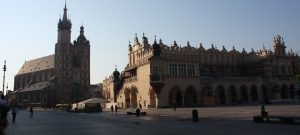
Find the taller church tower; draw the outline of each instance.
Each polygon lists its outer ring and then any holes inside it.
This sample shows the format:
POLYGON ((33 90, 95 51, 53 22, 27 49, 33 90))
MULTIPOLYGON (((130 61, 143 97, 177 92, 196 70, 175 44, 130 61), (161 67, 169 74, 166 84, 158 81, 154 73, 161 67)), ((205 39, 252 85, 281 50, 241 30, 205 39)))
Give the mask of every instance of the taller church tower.
POLYGON ((71 42, 71 32, 72 24, 70 19, 68 18, 66 5, 65 3, 63 18, 60 18, 58 24, 58 33, 57 42, 55 45, 55 77, 56 77, 55 81, 56 86, 54 92, 55 90, 56 103, 73 103, 81 101, 89 97, 90 75, 90 42, 85 38, 84 33, 84 28, 82 25, 80 29, 80 34, 74 42, 74 46, 71 42))

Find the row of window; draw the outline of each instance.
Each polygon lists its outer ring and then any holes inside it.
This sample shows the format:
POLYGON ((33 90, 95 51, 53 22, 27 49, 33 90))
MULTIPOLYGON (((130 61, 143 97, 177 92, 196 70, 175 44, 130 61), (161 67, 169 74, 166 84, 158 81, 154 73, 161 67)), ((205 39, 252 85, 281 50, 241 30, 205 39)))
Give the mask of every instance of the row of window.
POLYGON ((195 76, 195 68, 194 64, 169 64, 169 74, 172 76, 195 76))
POLYGON ((16 86, 15 86, 16 88, 14 89, 17 89, 21 87, 24 87, 32 80, 36 82, 40 82, 48 80, 53 76, 53 71, 51 70, 47 70, 49 71, 42 71, 29 74, 21 75, 17 78, 16 79, 16 83, 15 81, 16 86))
POLYGON ((213 64, 222 63, 231 63, 229 64, 237 63, 241 61, 241 56, 231 55, 215 54, 207 53, 203 53, 205 54, 197 55, 177 55, 171 54, 164 56, 168 59, 184 60, 188 60, 197 61, 198 59, 201 60, 201 63, 215 63, 213 64))
MULTIPOLYGON (((280 67, 280 73, 282 74, 292 74, 292 70, 291 66, 287 66, 287 70, 289 71, 286 71, 286 66, 282 65, 280 67)), ((277 74, 279 73, 279 68, 278 70, 279 66, 275 65, 274 67, 273 65, 273 71, 276 75, 277 74)))

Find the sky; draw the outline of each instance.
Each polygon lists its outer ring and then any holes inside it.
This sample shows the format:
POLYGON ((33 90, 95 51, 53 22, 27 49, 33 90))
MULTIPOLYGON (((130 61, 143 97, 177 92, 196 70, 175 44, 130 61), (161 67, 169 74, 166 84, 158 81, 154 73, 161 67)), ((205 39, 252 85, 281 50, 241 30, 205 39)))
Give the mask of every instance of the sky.
MULTIPOLYGON (((105 77, 111 75, 117 65, 118 70, 123 70, 128 62, 128 41, 133 42, 135 32, 141 39, 143 31, 151 44, 153 43, 155 35, 162 40, 164 44, 171 45, 175 39, 179 45, 184 46, 188 40, 192 46, 198 47, 201 42, 207 50, 213 43, 219 50, 224 45, 227 50, 231 50, 233 46, 240 52, 244 47, 246 51, 262 49, 263 45, 268 49, 273 49, 272 44, 273 37, 278 34, 283 37, 288 50, 292 49, 299 54, 300 49, 299 45, 300 33, 300 0, 67 0, 68 15, 72 22, 72 41, 78 37, 81 24, 85 27, 85 36, 90 40, 91 48, 91 83, 93 84, 102 82, 105 77)), ((7 60, 6 84, 8 84, 8 89, 13 90, 14 78, 24 62, 33 59, 53 54, 57 37, 57 25, 59 18, 63 16, 64 0, 4 0, 0 2, 0 46, 1 50, 0 61, 1 73, 0 90, 2 90, 3 62, 7 60)))

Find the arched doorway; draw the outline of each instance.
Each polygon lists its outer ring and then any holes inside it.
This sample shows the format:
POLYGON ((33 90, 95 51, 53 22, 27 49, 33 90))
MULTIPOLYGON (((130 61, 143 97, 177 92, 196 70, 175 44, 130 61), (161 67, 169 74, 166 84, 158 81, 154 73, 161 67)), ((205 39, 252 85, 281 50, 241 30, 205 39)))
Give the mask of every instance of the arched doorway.
POLYGON ((252 85, 250 89, 251 96, 250 94, 251 100, 253 102, 257 102, 258 100, 258 95, 257 86, 256 85, 252 85))
POLYGON ((151 88, 149 93, 150 101, 150 106, 151 108, 155 108, 156 106, 156 94, 154 90, 152 89, 151 88))
POLYGON ((215 102, 215 100, 213 96, 213 92, 211 87, 209 86, 204 86, 202 89, 202 101, 203 105, 213 105, 217 104, 215 102))
POLYGON ((181 91, 179 87, 177 86, 175 86, 171 88, 169 95, 169 105, 172 106, 173 106, 173 105, 175 102, 177 106, 182 106, 182 100, 181 91))
POLYGON ((237 96, 236 87, 233 85, 232 84, 229 88, 229 92, 231 100, 232 105, 233 104, 236 104, 237 102, 237 96))
POLYGON ((240 88, 241 98, 241 102, 239 103, 244 103, 248 102, 248 97, 247 86, 246 85, 242 85, 240 88))
POLYGON ((290 98, 293 99, 294 99, 295 95, 295 92, 294 87, 295 89, 294 84, 291 84, 289 88, 290 90, 290 98))
POLYGON ((130 93, 131 93, 129 88, 125 88, 124 94, 125 96, 125 108, 130 108, 131 106, 131 102, 130 93))
POLYGON ((138 103, 137 96, 138 91, 136 87, 132 87, 131 90, 131 101, 132 107, 130 108, 137 108, 138 107, 138 103))
POLYGON ((185 106, 195 106, 197 102, 196 97, 196 95, 195 88, 191 86, 190 86, 186 89, 184 97, 184 102, 185 106))
POLYGON ((215 93, 216 101, 217 104, 226 104, 226 103, 225 88, 221 85, 219 85, 216 89, 215 93))
POLYGON ((279 99, 281 99, 280 86, 276 83, 277 84, 273 84, 271 90, 272 88, 271 92, 272 91, 271 95, 271 99, 276 99, 274 100, 279 99))
POLYGON ((289 98, 289 90, 287 85, 285 84, 284 83, 281 87, 281 97, 282 99, 286 99, 289 98))

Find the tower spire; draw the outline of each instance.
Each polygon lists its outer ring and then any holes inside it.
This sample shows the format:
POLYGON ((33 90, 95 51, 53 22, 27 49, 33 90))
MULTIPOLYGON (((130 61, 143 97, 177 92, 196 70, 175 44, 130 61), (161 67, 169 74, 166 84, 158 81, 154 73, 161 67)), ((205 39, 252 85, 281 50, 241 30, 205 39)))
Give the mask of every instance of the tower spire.
POLYGON ((65 10, 66 8, 66 0, 65 1, 65 10))
POLYGON ((63 16, 63 18, 61 19, 59 19, 58 28, 59 30, 66 29, 71 29, 71 25, 72 25, 70 20, 68 18, 66 1, 65 0, 65 5, 63 11, 64 11, 63 16))
POLYGON ((65 5, 64 9, 63 20, 67 20, 67 13, 66 0, 65 1, 65 5))

